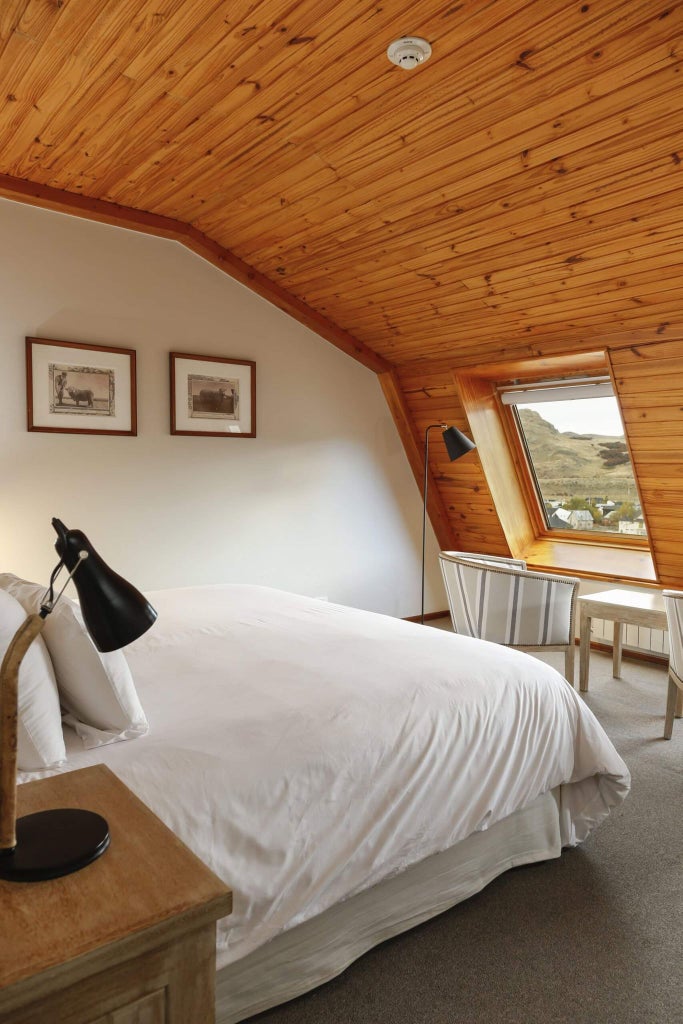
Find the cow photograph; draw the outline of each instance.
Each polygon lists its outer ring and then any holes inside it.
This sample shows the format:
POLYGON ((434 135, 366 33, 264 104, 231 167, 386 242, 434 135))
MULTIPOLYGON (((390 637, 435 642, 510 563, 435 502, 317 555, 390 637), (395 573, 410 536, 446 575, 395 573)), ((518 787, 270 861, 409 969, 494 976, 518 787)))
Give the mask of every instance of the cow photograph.
POLYGON ((79 365, 62 365, 50 363, 48 366, 50 403, 50 412, 86 415, 115 416, 115 371, 110 369, 90 367, 79 365))
POLYGON ((190 418, 196 419, 225 420, 239 420, 239 380, 234 378, 213 377, 195 374, 189 374, 187 378, 188 386, 188 411, 190 418))

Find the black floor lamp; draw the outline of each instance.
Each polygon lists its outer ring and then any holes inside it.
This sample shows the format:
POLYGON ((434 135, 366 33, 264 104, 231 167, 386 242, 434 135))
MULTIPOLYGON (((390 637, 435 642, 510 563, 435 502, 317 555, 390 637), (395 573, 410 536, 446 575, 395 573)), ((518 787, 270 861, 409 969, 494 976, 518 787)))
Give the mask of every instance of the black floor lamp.
POLYGON ((442 435, 445 443, 449 460, 453 462, 477 446, 465 435, 455 427, 440 423, 428 425, 425 432, 424 453, 423 517, 422 536, 422 566, 421 589, 421 623, 424 623, 425 562, 425 550, 427 507, 428 472, 429 430, 439 427, 443 431, 442 435))

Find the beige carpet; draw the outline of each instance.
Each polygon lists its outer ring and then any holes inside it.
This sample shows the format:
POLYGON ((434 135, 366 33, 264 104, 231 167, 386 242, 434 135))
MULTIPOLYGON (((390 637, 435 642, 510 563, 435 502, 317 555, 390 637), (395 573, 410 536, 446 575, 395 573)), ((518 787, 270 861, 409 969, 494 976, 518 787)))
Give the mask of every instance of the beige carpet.
MULTIPOLYGON (((666 670, 625 658, 622 682, 611 678, 611 657, 593 652, 587 701, 630 767, 634 788, 624 805, 579 848, 565 851, 560 859, 507 872, 478 895, 429 922, 372 950, 336 979, 309 994, 251 1019, 259 1024, 673 1024, 683 1020, 683 825, 683 719, 675 721, 672 741, 661 740, 666 694, 666 670)), ((563 654, 550 654, 544 659, 561 670, 563 654)))

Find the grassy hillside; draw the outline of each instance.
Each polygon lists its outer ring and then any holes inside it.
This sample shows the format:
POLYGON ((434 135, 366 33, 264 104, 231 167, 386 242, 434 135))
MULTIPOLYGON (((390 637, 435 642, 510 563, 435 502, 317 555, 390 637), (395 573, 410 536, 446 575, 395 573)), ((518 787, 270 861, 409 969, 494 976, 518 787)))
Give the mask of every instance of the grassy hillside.
POLYGON ((566 500, 575 497, 620 501, 637 501, 637 495, 631 466, 623 436, 610 436, 559 431, 535 410, 520 409, 519 413, 527 438, 544 499, 566 500))

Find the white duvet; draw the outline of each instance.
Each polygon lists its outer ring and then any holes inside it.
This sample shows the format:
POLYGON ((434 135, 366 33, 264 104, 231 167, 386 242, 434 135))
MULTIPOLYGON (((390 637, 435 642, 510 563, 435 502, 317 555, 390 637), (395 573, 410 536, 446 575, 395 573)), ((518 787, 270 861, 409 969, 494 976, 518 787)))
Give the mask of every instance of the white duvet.
POLYGON ((151 728, 147 736, 85 752, 71 741, 69 769, 103 760, 234 890, 234 913, 218 927, 218 967, 236 960, 291 926, 490 825, 560 784, 563 843, 579 843, 629 792, 629 772, 592 713, 562 677, 538 659, 499 646, 379 615, 256 586, 231 585, 159 591, 148 595, 160 616, 151 631, 125 651, 151 728))

